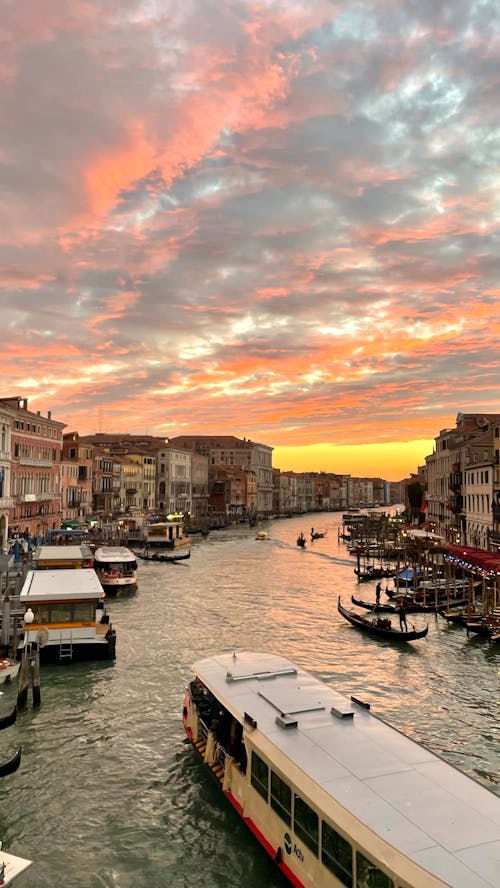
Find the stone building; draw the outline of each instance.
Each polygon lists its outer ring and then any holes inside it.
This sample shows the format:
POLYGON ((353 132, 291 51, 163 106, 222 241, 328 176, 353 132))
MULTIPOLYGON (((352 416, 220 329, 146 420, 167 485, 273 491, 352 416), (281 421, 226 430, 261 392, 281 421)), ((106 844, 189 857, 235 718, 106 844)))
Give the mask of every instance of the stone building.
POLYGON ((9 418, 11 455, 10 468, 10 496, 12 504, 9 508, 9 533, 11 537, 18 535, 34 538, 44 537, 50 529, 59 529, 61 517, 60 464, 64 423, 53 420, 50 411, 44 416, 28 409, 28 399, 19 397, 0 398, 0 409, 4 418, 9 418))

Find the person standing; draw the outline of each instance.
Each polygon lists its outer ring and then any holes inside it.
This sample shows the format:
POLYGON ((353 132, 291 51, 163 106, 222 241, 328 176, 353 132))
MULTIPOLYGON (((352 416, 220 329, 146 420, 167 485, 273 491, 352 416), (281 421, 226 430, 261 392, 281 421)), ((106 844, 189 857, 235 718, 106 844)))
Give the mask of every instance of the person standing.
POLYGON ((404 599, 401 599, 399 606, 399 614, 400 630, 407 632, 408 630, 406 618, 406 610, 404 602, 404 599))
POLYGON ((376 604, 378 605, 380 604, 381 588, 381 582, 379 581, 376 586, 376 604))

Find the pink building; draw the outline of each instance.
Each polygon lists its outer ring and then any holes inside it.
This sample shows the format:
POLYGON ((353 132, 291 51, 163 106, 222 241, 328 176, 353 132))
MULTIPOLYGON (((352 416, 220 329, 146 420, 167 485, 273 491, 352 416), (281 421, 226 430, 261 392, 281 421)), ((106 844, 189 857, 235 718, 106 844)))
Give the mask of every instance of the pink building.
POLYGON ((53 421, 50 410, 45 418, 38 412, 28 411, 28 399, 19 397, 0 398, 1 412, 9 417, 11 429, 11 464, 10 493, 12 504, 9 510, 9 536, 26 535, 33 537, 44 536, 48 530, 60 527, 61 496, 60 491, 60 461, 64 423, 53 421))

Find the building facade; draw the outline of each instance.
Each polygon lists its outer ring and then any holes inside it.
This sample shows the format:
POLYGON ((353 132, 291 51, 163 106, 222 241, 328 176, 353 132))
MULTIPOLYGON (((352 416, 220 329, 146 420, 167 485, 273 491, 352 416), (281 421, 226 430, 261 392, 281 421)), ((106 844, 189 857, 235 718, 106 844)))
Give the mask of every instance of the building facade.
POLYGON ((46 416, 28 410, 28 398, 11 397, 0 399, 2 414, 9 417, 11 433, 10 492, 12 504, 9 509, 9 533, 11 537, 18 536, 34 539, 44 538, 49 530, 60 528, 61 514, 60 465, 64 424, 53 420, 50 410, 46 416))

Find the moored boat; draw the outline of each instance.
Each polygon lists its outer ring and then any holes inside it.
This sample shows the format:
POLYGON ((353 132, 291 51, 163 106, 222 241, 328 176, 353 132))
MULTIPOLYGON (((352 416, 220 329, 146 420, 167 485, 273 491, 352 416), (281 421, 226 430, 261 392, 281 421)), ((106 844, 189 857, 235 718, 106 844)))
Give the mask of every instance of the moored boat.
POLYGON ((7 658, 0 658, 0 685, 11 681, 17 677, 20 667, 20 663, 14 660, 7 658))
POLYGON ((388 613, 392 613, 396 614, 397 610, 396 606, 388 603, 386 604, 374 602, 368 602, 358 599, 353 595, 351 595, 351 602, 355 605, 364 609, 377 613, 383 612, 388 613))
POLYGON ((79 570, 71 569, 43 570, 28 571, 20 595, 20 603, 26 607, 24 635, 18 646, 18 657, 30 652, 34 644, 38 646, 41 664, 50 662, 63 663, 80 660, 114 659, 117 639, 104 605, 104 591, 94 569, 84 568, 79 570))
POLYGON ((135 554, 125 546, 103 546, 96 549, 94 557, 94 568, 103 588, 110 594, 126 591, 135 588, 137 584, 137 562, 135 554))
POLYGON ((286 659, 272 654, 244 652, 211 657, 197 662, 184 700, 183 719, 186 734, 215 778, 219 788, 294 888, 373 888, 493 888, 500 840, 500 798, 372 713, 369 705, 353 697, 348 699, 286 659))
POLYGON ((53 544, 51 545, 43 545, 36 548, 33 558, 34 564, 37 570, 71 569, 92 568, 94 564, 94 557, 92 551, 89 546, 85 544, 71 545, 61 545, 53 544))
POLYGON ((173 550, 178 551, 189 552, 191 543, 189 535, 184 532, 184 520, 180 517, 171 516, 166 520, 148 524, 145 530, 144 544, 147 551, 150 547, 155 547, 171 551, 173 550))
POLYGON ((338 602, 338 611, 347 621, 357 628, 371 635, 384 639, 398 642, 419 640, 426 637, 428 633, 428 625, 422 630, 411 629, 407 631, 399 629, 393 627, 390 619, 384 618, 379 618, 372 620, 342 606, 340 596, 338 602))

